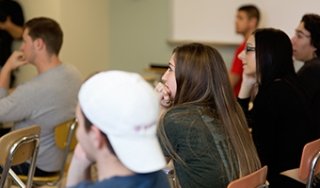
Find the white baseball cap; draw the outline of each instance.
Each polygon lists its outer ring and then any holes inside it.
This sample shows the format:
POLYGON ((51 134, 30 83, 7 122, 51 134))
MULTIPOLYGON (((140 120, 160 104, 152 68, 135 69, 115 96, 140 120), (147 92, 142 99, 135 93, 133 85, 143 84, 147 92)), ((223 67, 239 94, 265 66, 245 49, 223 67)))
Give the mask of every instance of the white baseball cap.
POLYGON ((150 85, 139 74, 120 71, 107 71, 96 74, 85 82, 82 86, 79 92, 79 103, 83 112, 90 121, 103 132, 106 134, 118 158, 126 167, 135 172, 140 173, 145 173, 157 171, 165 167, 166 163, 158 140, 156 134, 157 125, 159 113, 159 96, 150 85))

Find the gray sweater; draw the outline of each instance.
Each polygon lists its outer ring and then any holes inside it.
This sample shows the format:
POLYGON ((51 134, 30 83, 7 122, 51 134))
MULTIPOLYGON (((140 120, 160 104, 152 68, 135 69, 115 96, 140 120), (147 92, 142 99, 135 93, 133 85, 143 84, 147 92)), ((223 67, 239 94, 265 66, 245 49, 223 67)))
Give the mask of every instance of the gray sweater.
POLYGON ((37 160, 37 167, 45 171, 58 171, 62 162, 62 151, 55 146, 54 135, 54 128, 56 125, 74 117, 75 113, 75 108, 77 104, 77 96, 82 80, 80 72, 70 65, 62 64, 46 72, 39 75, 28 82, 16 88, 12 94, 7 95, 7 90, 0 88, 0 122, 14 122, 13 130, 36 124, 41 127, 40 143, 40 147, 37 160))

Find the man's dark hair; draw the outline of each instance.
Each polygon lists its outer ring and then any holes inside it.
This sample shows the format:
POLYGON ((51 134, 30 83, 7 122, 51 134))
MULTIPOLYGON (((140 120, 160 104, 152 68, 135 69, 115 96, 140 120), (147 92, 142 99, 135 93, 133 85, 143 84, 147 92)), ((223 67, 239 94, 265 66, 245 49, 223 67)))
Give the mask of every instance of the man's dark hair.
POLYGON ((246 5, 244 5, 239 7, 238 10, 238 11, 242 11, 246 13, 249 19, 256 18, 257 22, 257 26, 258 26, 260 19, 260 12, 258 8, 254 5, 250 4, 246 5))
POLYGON ((302 17, 301 22, 305 23, 304 24, 304 28, 308 31, 309 31, 311 35, 310 39, 311 43, 316 49, 316 53, 317 57, 320 57, 320 16, 316 14, 306 14, 302 17))
POLYGON ((62 30, 57 22, 50 18, 43 17, 39 17, 29 20, 25 25, 25 29, 28 29, 28 34, 32 39, 33 40, 40 38, 45 42, 48 52, 49 53, 58 55, 60 51, 63 41, 63 34, 62 30))
MULTIPOLYGON (((86 116, 81 110, 81 112, 84 118, 84 126, 86 131, 89 131, 91 127, 93 124, 86 116)), ((107 146, 111 153, 116 156, 116 155, 112 146, 110 143, 109 139, 108 139, 107 135, 100 130, 100 133, 105 137, 107 146)))

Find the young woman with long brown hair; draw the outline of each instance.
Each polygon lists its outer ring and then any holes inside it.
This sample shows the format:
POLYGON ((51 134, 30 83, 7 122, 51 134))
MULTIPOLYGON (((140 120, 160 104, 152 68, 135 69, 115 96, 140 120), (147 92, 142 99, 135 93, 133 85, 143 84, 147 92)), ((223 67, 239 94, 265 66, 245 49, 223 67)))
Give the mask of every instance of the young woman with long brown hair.
POLYGON ((170 60, 168 69, 162 78, 162 82, 157 85, 156 89, 160 94, 162 107, 166 110, 161 117, 158 133, 159 137, 165 156, 173 160, 174 165, 177 177, 182 188, 196 188, 226 187, 229 182, 235 179, 248 174, 260 168, 260 164, 244 115, 233 94, 224 62, 218 51, 211 47, 203 44, 194 43, 181 46, 174 49, 170 60))

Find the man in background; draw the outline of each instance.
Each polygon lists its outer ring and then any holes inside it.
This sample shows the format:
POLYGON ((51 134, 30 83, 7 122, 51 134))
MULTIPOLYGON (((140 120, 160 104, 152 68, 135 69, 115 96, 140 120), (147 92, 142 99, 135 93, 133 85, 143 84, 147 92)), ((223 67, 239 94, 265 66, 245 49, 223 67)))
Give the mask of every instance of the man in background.
MULTIPOLYGON (((82 80, 81 74, 72 65, 63 64, 59 58, 59 54, 63 41, 63 34, 62 30, 57 22, 49 18, 41 17, 31 19, 25 24, 25 28, 23 32, 23 41, 19 51, 13 52, 2 68, 0 74, 0 122, 14 122, 13 129, 17 129, 33 125, 38 125, 41 127, 40 140, 40 146, 36 164, 35 176, 45 176, 57 173, 62 165, 63 151, 55 146, 54 131, 55 126, 67 120, 74 118, 74 110, 77 104, 77 94, 81 84, 82 80), (19 67, 29 63, 37 68, 38 76, 18 87, 11 93, 8 92, 10 81, 10 74, 19 67)), ((29 163, 24 163, 12 169, 18 174, 27 174, 29 169, 29 163)))
POLYGON ((319 138, 320 136, 320 74, 320 15, 314 14, 305 14, 302 18, 295 31, 295 35, 291 38, 293 49, 293 55, 295 59, 304 62, 304 64, 298 72, 297 71, 298 78, 301 82, 305 90, 304 91, 307 95, 310 105, 311 116, 314 124, 318 128, 319 138))
POLYGON ((236 95, 237 97, 241 86, 242 79, 243 67, 242 60, 238 58, 238 55, 244 50, 246 42, 249 37, 252 33, 258 26, 260 19, 260 13, 258 8, 254 5, 253 5, 247 4, 249 5, 244 5, 238 8, 235 25, 236 27, 236 32, 241 35, 243 36, 244 40, 242 44, 236 49, 229 74, 231 85, 234 90, 235 97, 236 95))

